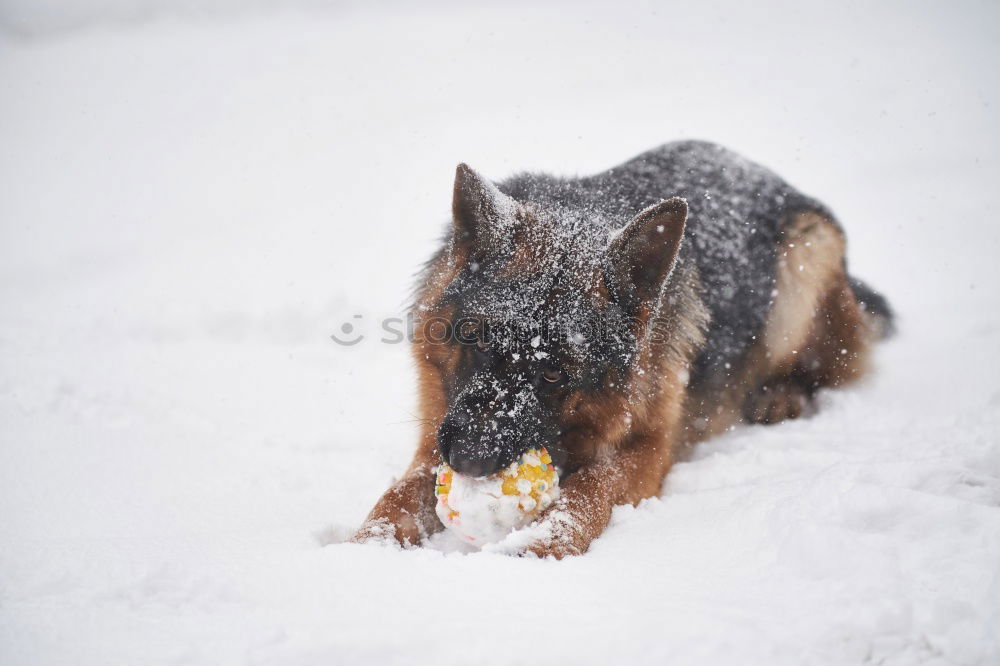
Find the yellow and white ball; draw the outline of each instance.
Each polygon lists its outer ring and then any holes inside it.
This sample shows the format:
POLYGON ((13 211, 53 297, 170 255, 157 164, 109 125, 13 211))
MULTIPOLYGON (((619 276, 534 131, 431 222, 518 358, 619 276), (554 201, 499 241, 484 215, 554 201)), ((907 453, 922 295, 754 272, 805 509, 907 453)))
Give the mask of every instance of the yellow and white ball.
POLYGON ((445 462, 436 469, 436 512, 444 525, 467 543, 479 546, 500 540, 512 531, 528 524, 559 497, 558 474, 547 451, 543 450, 529 449, 499 474, 490 477, 476 478, 455 473, 445 462))

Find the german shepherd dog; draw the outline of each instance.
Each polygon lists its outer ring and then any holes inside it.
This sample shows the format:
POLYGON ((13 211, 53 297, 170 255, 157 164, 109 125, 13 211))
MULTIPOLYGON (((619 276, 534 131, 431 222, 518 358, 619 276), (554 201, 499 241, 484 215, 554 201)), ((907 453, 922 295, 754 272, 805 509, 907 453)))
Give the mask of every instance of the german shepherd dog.
POLYGON ((420 439, 408 471, 378 501, 354 540, 389 539, 413 545, 443 527, 434 512, 434 467, 443 459, 458 472, 479 477, 500 471, 528 448, 545 446, 561 470, 561 498, 538 519, 537 539, 524 550, 542 557, 582 554, 607 526, 614 506, 657 495, 671 463, 684 447, 742 422, 773 424, 811 412, 817 389, 844 385, 862 375, 872 342, 890 332, 893 316, 884 298, 847 274, 844 232, 827 207, 795 190, 776 174, 718 145, 688 141, 666 144, 596 176, 567 179, 523 173, 495 185, 462 163, 456 172, 451 223, 444 242, 421 274, 413 310, 416 324, 412 347, 419 374, 420 439))

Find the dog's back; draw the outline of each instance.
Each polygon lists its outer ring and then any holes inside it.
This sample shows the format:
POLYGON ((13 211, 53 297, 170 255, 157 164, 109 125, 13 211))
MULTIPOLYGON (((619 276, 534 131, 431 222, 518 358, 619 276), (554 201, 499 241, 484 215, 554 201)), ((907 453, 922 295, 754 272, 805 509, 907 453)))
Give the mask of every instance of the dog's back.
MULTIPOLYGON (((563 179, 541 174, 521 174, 497 184, 500 190, 520 201, 532 201, 548 209, 560 209, 563 220, 590 219, 597 234, 625 226, 636 212, 674 195, 686 199, 689 211, 676 270, 690 264, 696 267, 698 297, 707 309, 710 320, 703 346, 691 369, 693 383, 724 380, 761 338, 777 296, 778 261, 794 249, 794 240, 785 241, 786 229, 801 214, 808 214, 841 236, 842 232, 832 215, 821 203, 799 192, 772 171, 721 146, 701 141, 677 141, 657 147, 603 173, 581 178, 563 179)), ((866 290, 868 304, 885 304, 874 291, 866 290)), ((884 306, 874 310, 888 323, 890 310, 884 306)), ((863 283, 854 281, 859 290, 863 283)))

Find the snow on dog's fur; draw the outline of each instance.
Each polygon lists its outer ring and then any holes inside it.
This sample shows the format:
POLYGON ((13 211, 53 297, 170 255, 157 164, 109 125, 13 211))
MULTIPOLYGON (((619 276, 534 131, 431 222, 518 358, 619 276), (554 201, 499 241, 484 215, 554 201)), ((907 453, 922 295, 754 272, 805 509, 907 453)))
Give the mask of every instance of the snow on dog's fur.
POLYGON ((494 185, 463 164, 457 168, 453 199, 453 221, 443 245, 427 265, 417 291, 413 351, 418 366, 422 433, 410 470, 380 499, 355 539, 388 538, 415 544, 442 526, 434 514, 432 468, 444 458, 457 472, 475 476, 494 474, 528 448, 546 447, 562 470, 563 496, 544 516, 525 550, 544 556, 582 553, 607 525, 613 506, 656 495, 680 445, 691 443, 743 421, 774 423, 806 413, 818 388, 843 384, 861 375, 869 343, 888 328, 890 313, 883 299, 846 273, 844 233, 825 206, 800 193, 770 171, 718 146, 697 141, 664 145, 596 176, 572 179, 525 173, 494 185))

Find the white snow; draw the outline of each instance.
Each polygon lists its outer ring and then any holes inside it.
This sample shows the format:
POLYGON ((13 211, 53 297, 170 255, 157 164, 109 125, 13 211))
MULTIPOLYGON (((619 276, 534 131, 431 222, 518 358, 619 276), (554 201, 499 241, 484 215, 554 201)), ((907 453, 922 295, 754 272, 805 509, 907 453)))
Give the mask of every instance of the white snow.
POLYGON ((280 11, 219 1, 209 17, 165 3, 81 2, 61 20, 57 0, 20 1, 7 4, 0 18, 21 31, 0 37, 0 664, 636 663, 641 664, 1000 664, 1000 341, 998 64, 996 3, 791 3, 555 5, 350 5, 280 11), (768 166, 833 207, 849 233, 852 271, 886 293, 900 313, 900 335, 877 352, 877 373, 863 386, 823 396, 821 413, 806 421, 737 430, 702 446, 671 471, 662 498, 616 510, 612 525, 586 556, 558 562, 509 557, 501 549, 472 553, 343 544, 415 445, 415 386, 405 345, 379 343, 397 329, 413 274, 434 248, 448 214, 454 165, 465 160, 488 178, 528 169, 570 174, 600 171, 666 140, 689 137, 717 140, 768 166))

